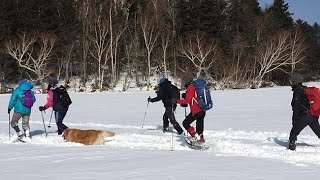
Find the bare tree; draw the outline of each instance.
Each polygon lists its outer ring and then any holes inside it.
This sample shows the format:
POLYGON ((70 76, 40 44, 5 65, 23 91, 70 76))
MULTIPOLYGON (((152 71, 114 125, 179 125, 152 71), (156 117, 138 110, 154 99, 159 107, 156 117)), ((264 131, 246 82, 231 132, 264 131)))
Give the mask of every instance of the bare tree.
POLYGON ((23 68, 36 75, 35 79, 30 76, 31 80, 36 81, 40 81, 43 90, 45 90, 44 83, 44 78, 53 72, 49 68, 48 70, 47 66, 52 54, 52 50, 55 43, 56 37, 50 34, 41 34, 39 38, 32 36, 28 36, 24 33, 19 35, 17 40, 10 40, 5 44, 6 49, 6 53, 8 54, 17 61, 19 66, 23 68), (38 44, 35 43, 39 40, 38 44))
POLYGON ((89 46, 90 42, 89 38, 90 26, 92 17, 91 19, 91 17, 93 13, 91 9, 92 5, 93 6, 91 1, 89 0, 82 0, 84 1, 80 2, 78 6, 76 7, 78 11, 79 15, 79 19, 81 23, 81 30, 82 32, 80 36, 81 54, 81 69, 82 73, 81 75, 82 85, 84 86, 87 80, 87 66, 89 54, 89 46))
POLYGON ((168 66, 167 62, 168 56, 168 48, 169 48, 172 36, 172 31, 167 28, 163 27, 165 28, 162 32, 161 30, 160 37, 161 41, 162 57, 162 65, 164 69, 165 76, 168 77, 168 66))
POLYGON ((103 90, 103 82, 104 72, 103 70, 108 59, 108 55, 107 51, 110 44, 110 39, 108 39, 108 24, 102 21, 100 16, 97 16, 94 24, 92 29, 94 30, 92 37, 89 37, 92 43, 93 47, 93 49, 89 51, 90 55, 98 62, 98 85, 100 92, 103 90))
POLYGON ((276 70, 280 70, 284 72, 288 73, 284 68, 284 67, 298 63, 299 62, 295 62, 291 61, 291 47, 292 47, 289 40, 290 40, 290 32, 282 32, 269 39, 262 43, 258 49, 257 53, 256 60, 258 64, 258 73, 255 78, 255 86, 259 87, 264 77, 269 73, 276 70))
POLYGON ((186 36, 186 38, 180 41, 180 43, 179 50, 182 57, 189 59, 192 63, 197 69, 198 70, 197 75, 198 77, 202 71, 203 72, 204 72, 208 78, 212 81, 213 81, 213 77, 212 79, 210 72, 209 74, 209 69, 212 68, 213 64, 217 58, 218 54, 217 44, 213 39, 207 38, 202 35, 198 32, 197 33, 186 36))
POLYGON ((118 78, 118 68, 117 70, 118 62, 118 54, 119 42, 122 36, 125 31, 127 26, 129 13, 129 9, 132 4, 133 3, 129 0, 112 0, 114 1, 110 1, 109 8, 109 15, 108 13, 109 21, 109 31, 110 47, 109 45, 111 68, 111 87, 113 87, 116 85, 118 78))
MULTIPOLYGON (((164 14, 163 22, 168 21, 168 20, 171 21, 171 25, 170 26, 168 25, 164 28, 171 27, 166 31, 171 31, 170 33, 168 32, 168 35, 170 35, 170 39, 171 41, 169 45, 171 44, 172 50, 173 64, 174 62, 173 74, 176 75, 177 65, 176 54, 177 36, 176 30, 177 28, 177 13, 178 15, 177 4, 180 2, 176 0, 159 0, 160 2, 160 6, 161 10, 164 14)), ((162 37, 162 47, 164 47, 163 44, 163 34, 162 37)))
POLYGON ((302 38, 301 40, 301 34, 299 33, 299 29, 298 27, 292 36, 291 35, 290 42, 291 47, 290 52, 291 69, 291 73, 293 73, 296 69, 296 65, 302 62, 306 57, 307 56, 305 50, 306 52, 306 48, 307 49, 303 42, 302 38))
POLYGON ((125 65, 122 67, 126 67, 124 69, 125 73, 125 77, 122 90, 125 91, 129 88, 130 82, 130 81, 128 80, 133 79, 132 72, 132 57, 134 53, 133 54, 134 43, 132 40, 128 45, 127 44, 125 48, 126 60, 127 60, 125 65))
POLYGON ((219 78, 218 78, 222 88, 244 88, 247 82, 248 85, 249 83, 252 79, 251 75, 255 72, 251 69, 254 69, 250 58, 248 58, 248 54, 245 51, 245 47, 246 49, 247 45, 244 39, 240 36, 236 36, 232 41, 231 48, 231 54, 230 58, 223 59, 219 60, 217 64, 218 68, 217 67, 218 71, 217 73, 219 78))
POLYGON ((159 33, 156 27, 156 16, 152 13, 153 4, 149 4, 151 3, 149 2, 148 6, 141 11, 139 16, 139 20, 141 28, 144 41, 144 43, 147 53, 147 64, 148 68, 147 85, 147 91, 148 91, 150 86, 151 68, 151 56, 159 36, 159 33))

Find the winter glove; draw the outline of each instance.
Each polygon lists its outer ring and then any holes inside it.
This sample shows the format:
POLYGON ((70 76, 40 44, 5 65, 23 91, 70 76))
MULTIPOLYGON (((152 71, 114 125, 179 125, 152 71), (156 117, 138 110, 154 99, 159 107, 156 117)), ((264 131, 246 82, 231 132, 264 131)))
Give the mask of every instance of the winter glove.
POLYGON ((46 108, 43 106, 39 106, 39 111, 44 111, 46 108))
POLYGON ((182 98, 185 99, 186 97, 186 93, 182 93, 182 98))
POLYGON ((150 102, 151 102, 151 97, 148 97, 147 101, 150 102))
POLYGON ((11 110, 11 109, 8 108, 8 114, 10 114, 11 110))

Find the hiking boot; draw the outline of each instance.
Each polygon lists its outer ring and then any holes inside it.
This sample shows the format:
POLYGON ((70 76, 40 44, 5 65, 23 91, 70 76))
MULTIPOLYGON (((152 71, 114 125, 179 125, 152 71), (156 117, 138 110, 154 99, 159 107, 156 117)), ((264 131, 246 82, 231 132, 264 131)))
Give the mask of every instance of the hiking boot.
POLYGON ((288 148, 290 150, 296 150, 296 141, 290 140, 288 148))
POLYGON ((163 133, 169 132, 169 127, 165 127, 164 129, 163 127, 163 133))
POLYGON ((20 132, 17 132, 18 139, 22 139, 24 136, 24 135, 22 131, 18 131, 20 132))
POLYGON ((205 142, 204 136, 201 134, 200 137, 200 142, 204 144, 205 142))
POLYGON ((26 130, 24 130, 24 137, 30 138, 30 130, 28 129, 26 130))
POLYGON ((189 134, 193 137, 195 137, 196 133, 194 127, 192 127, 192 126, 187 129, 187 130, 189 134))

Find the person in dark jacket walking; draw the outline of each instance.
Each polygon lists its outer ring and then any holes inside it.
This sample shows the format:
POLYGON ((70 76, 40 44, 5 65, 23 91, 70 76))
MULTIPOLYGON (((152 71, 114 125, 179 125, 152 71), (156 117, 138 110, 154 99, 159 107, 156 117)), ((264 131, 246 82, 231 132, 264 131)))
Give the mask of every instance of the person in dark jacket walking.
POLYGON ((320 126, 318 121, 319 117, 320 116, 314 116, 310 115, 309 111, 310 107, 307 97, 304 90, 306 86, 301 85, 303 81, 303 77, 301 74, 295 73, 291 75, 290 82, 292 89, 293 93, 293 97, 291 103, 293 113, 292 118, 292 126, 293 126, 290 132, 289 143, 288 149, 293 150, 297 149, 296 148, 296 143, 297 137, 302 130, 307 126, 309 126, 316 135, 320 138, 320 126))
POLYGON ((47 90, 48 90, 47 101, 45 105, 43 106, 39 106, 39 110, 42 111, 43 111, 51 107, 52 107, 54 112, 55 112, 55 119, 58 130, 58 135, 60 135, 62 134, 64 130, 68 128, 63 122, 65 116, 66 116, 68 109, 68 107, 62 105, 60 98, 60 95, 66 91, 64 87, 63 86, 57 87, 57 83, 59 82, 55 79, 49 79, 48 87, 47 90))
POLYGON ((197 133, 200 137, 200 142, 205 144, 205 140, 203 135, 204 127, 204 120, 206 113, 201 109, 196 101, 196 90, 192 83, 192 80, 188 80, 186 84, 185 85, 186 89, 186 94, 184 99, 181 99, 177 100, 177 103, 183 105, 189 104, 190 108, 190 112, 186 117, 182 123, 184 127, 193 138, 195 138, 197 133), (195 121, 196 119, 196 130, 190 124, 195 121))
POLYGON ((166 78, 165 79, 164 77, 160 79, 159 84, 159 89, 157 92, 157 97, 153 98, 149 97, 147 100, 152 103, 155 102, 162 100, 163 103, 165 108, 165 111, 163 115, 163 132, 168 132, 169 128, 169 119, 170 121, 170 122, 176 130, 178 134, 182 134, 183 130, 179 124, 176 120, 174 114, 174 112, 177 106, 175 106, 177 105, 172 103, 172 101, 176 101, 179 97, 175 97, 175 91, 178 91, 180 97, 180 93, 179 90, 176 86, 172 85, 170 81, 166 78))

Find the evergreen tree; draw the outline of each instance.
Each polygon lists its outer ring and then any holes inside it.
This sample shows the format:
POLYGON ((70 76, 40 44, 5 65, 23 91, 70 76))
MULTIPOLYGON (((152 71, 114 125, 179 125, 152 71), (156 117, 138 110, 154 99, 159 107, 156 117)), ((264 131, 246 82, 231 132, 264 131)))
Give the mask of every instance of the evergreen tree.
POLYGON ((223 33, 224 29, 225 14, 223 13, 226 6, 226 2, 222 0, 181 0, 178 4, 178 21, 180 25, 180 36, 192 32, 201 31, 206 33, 212 37, 217 38, 221 38, 223 33))
POLYGON ((258 3, 257 0, 230 0, 229 5, 227 9, 228 19, 227 23, 228 27, 228 35, 227 37, 231 39, 231 41, 235 39, 241 40, 246 42, 248 48, 246 49, 251 52, 255 51, 254 50, 254 47, 256 43, 256 24, 257 20, 261 15, 262 13, 258 3))
POLYGON ((293 28, 293 20, 291 16, 293 14, 289 12, 288 7, 289 9, 288 3, 285 3, 284 0, 274 0, 273 4, 268 8, 266 9, 265 13, 266 21, 268 29, 267 32, 271 32, 269 33, 272 34, 279 31, 280 30, 288 30, 293 28))

